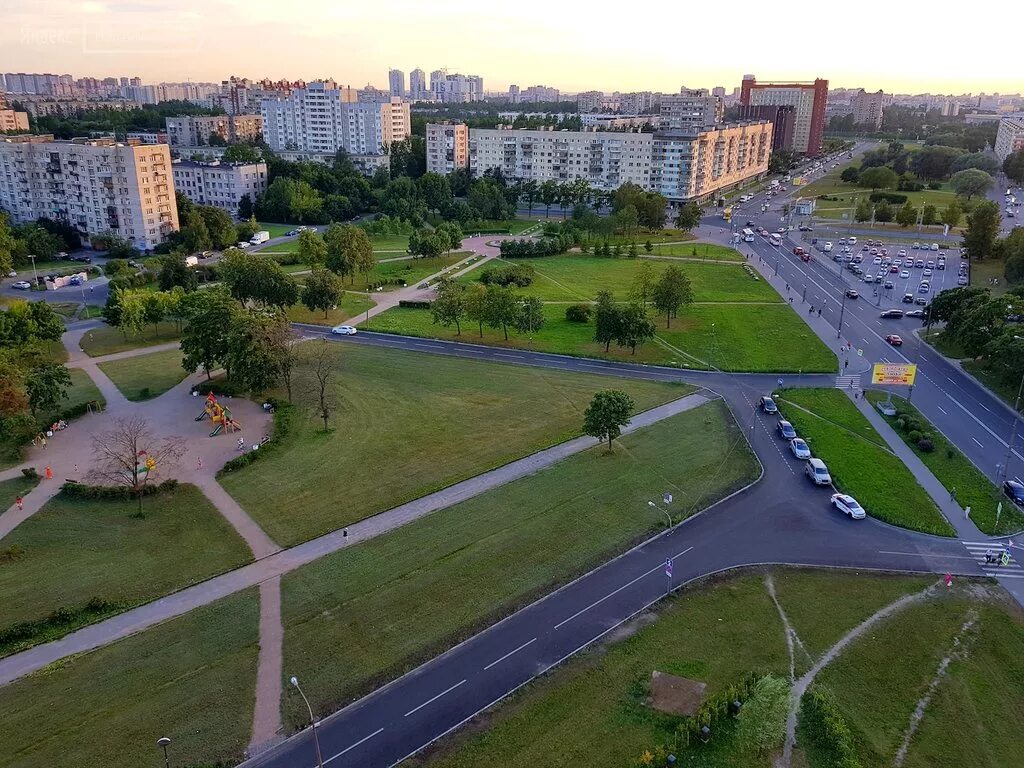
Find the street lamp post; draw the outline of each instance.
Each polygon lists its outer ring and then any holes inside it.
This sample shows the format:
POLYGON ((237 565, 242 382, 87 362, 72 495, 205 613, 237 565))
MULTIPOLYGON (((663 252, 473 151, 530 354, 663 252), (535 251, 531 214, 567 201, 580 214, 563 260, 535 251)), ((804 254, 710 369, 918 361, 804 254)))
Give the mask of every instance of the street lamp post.
POLYGON ((323 761, 317 733, 317 723, 315 719, 309 702, 301 688, 297 677, 293 676, 289 679, 292 684, 300 694, 307 707, 311 724, 318 763, 319 768, 323 768, 323 761))
POLYGON ((667 529, 671 529, 672 523, 671 516, 669 512, 652 501, 648 501, 648 505, 653 508, 657 509, 666 515, 667 521, 667 529))
POLYGON ((158 747, 162 748, 165 761, 165 768, 169 768, 169 761, 167 749, 171 742, 171 739, 167 737, 161 737, 157 742, 158 747))

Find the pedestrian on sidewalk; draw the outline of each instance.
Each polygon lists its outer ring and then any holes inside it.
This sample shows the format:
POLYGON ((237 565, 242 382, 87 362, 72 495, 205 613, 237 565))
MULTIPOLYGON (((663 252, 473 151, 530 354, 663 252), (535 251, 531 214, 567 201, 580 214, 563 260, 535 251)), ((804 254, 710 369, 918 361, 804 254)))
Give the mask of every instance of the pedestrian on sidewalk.
POLYGON ((23 498, 21 495, 17 495, 15 503, 19 511, 23 510, 23 498))
POLYGON ((813 315, 814 311, 814 307, 815 306, 811 305, 809 311, 809 315, 813 315))
POLYGON ((950 499, 951 501, 955 501, 956 497, 956 486, 951 489, 950 495, 950 499))
POLYGON ((970 518, 971 511, 971 507, 969 504, 965 509, 965 519, 969 520, 970 518))
POLYGON ((196 467, 197 471, 201 471, 203 466, 201 457, 197 457, 197 463, 196 467))
POLYGON ((822 313, 822 308, 819 307, 817 312, 819 317, 821 317, 822 313))
POLYGON ((45 478, 48 480, 53 479, 53 472, 51 466, 47 465, 44 472, 45 478))

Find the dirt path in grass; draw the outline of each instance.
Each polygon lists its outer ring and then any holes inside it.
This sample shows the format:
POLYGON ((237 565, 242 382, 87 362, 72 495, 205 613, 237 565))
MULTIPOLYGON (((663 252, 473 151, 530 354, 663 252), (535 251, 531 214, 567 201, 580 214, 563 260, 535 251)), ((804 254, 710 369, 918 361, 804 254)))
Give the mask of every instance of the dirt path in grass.
POLYGON ((795 680, 795 649, 797 645, 807 658, 809 662, 813 662, 813 658, 808 651, 790 623, 786 614, 777 598, 773 575, 769 572, 764 579, 765 587, 774 604, 783 625, 789 657, 789 679, 792 684, 795 680))
POLYGON ((251 738, 248 750, 249 758, 259 754, 277 743, 282 737, 282 723, 280 705, 283 683, 283 626, 281 620, 281 600, 280 575, 260 583, 259 655, 255 691, 255 703, 251 738))
POLYGON ((786 733, 783 752, 775 764, 776 768, 790 768, 792 764, 792 755, 795 744, 798 713, 802 697, 820 671, 843 652, 847 646, 880 621, 908 607, 929 597, 937 584, 916 593, 909 594, 880 609, 852 629, 822 655, 809 671, 796 680, 791 691, 789 711, 786 722, 786 733))

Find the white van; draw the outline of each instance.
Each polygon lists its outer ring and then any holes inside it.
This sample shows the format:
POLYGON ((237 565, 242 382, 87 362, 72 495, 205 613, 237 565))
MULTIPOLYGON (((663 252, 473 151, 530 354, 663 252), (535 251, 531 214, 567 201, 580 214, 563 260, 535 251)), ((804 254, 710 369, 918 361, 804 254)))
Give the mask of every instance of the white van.
POLYGON ((805 472, 810 479, 818 486, 830 486, 832 481, 826 466, 824 462, 818 458, 810 458, 805 466, 805 472))
POLYGON ((847 242, 851 245, 855 245, 857 242, 857 237, 855 236, 850 236, 847 242))

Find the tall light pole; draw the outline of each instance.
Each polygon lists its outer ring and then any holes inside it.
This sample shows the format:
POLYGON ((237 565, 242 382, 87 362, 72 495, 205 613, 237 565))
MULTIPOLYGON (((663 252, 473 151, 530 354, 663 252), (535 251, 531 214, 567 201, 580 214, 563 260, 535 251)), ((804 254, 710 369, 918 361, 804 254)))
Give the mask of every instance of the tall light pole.
POLYGON ((301 688, 297 677, 294 676, 290 678, 290 682, 300 694, 307 707, 310 719, 318 763, 319 768, 323 768, 323 761, 317 733, 317 723, 315 719, 309 702, 301 688))
POLYGON ((167 751, 167 747, 171 744, 171 739, 167 737, 161 737, 157 742, 158 747, 162 748, 164 756, 165 762, 165 768, 169 768, 169 760, 167 751))

